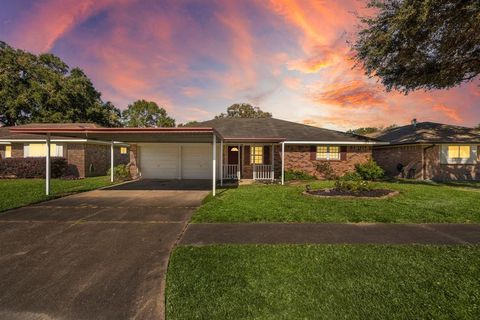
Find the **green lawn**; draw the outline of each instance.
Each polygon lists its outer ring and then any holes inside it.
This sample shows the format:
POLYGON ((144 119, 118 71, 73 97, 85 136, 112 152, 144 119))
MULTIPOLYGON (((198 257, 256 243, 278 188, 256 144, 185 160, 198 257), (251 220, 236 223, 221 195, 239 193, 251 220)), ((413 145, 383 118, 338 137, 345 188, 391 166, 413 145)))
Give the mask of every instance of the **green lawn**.
MULTIPOLYGON (((480 223, 480 211, 477 206, 480 196, 480 183, 465 183, 453 185, 407 182, 375 183, 376 186, 400 191, 400 195, 386 199, 333 199, 317 198, 301 195, 305 185, 254 185, 244 186, 234 189, 224 189, 219 191, 216 197, 208 196, 193 218, 193 222, 197 223, 206 222, 325 222, 329 223, 338 222, 378 222, 401 223, 427 223, 431 222, 448 223, 480 223)), ((331 187, 334 182, 326 181, 317 181, 309 183, 313 188, 331 187)))
POLYGON ((172 255, 167 276, 166 301, 167 320, 179 319, 480 319, 480 246, 364 246, 344 245, 250 246, 230 246, 178 247, 172 255))
POLYGON ((66 194, 91 190, 106 186, 111 184, 109 177, 103 176, 74 180, 51 179, 51 196, 48 198, 45 194, 45 180, 41 179, 0 179, 0 212, 10 209, 58 197, 66 194))

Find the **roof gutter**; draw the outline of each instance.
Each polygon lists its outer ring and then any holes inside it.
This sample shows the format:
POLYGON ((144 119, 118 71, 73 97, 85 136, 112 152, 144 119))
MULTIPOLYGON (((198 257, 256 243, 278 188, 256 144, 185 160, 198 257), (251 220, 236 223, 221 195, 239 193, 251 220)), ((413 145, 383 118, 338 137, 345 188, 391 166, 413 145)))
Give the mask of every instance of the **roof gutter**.
POLYGON ((318 144, 339 145, 387 145, 390 143, 386 142, 382 142, 378 141, 378 142, 375 141, 361 142, 341 141, 285 141, 284 144, 288 144, 313 145, 318 144))
POLYGON ((111 134, 120 133, 212 133, 216 131, 212 128, 202 127, 193 127, 171 128, 103 128, 38 128, 31 127, 27 128, 10 128, 10 131, 16 133, 35 133, 39 134, 54 133, 107 133, 111 134))

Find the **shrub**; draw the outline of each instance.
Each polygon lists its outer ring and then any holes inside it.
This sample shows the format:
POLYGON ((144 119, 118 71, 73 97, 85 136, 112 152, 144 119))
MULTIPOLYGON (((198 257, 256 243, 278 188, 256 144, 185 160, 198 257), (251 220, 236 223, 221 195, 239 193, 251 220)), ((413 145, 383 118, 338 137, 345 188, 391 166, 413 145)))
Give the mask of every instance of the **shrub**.
POLYGON ((327 162, 321 162, 317 164, 316 168, 317 172, 321 173, 325 179, 330 180, 336 179, 337 178, 337 174, 336 176, 335 172, 331 166, 331 164, 327 162))
MULTIPOLYGON (((44 178, 46 173, 46 161, 45 157, 33 157, 31 158, 8 158, 0 160, 0 177, 6 178, 10 177, 19 178, 44 178)), ((62 157, 51 157, 51 178, 58 178, 66 175, 68 168, 68 164, 66 159, 62 157)))
POLYGON ((335 181, 335 189, 343 191, 355 192, 359 192, 372 190, 372 187, 369 181, 364 180, 360 174, 356 172, 350 172, 352 173, 347 173, 343 176, 339 178, 335 181))
POLYGON ((355 167, 356 173, 357 173, 365 180, 373 181, 382 178, 384 175, 384 170, 373 160, 371 159, 365 163, 361 164, 356 164, 355 167))
POLYGON ((286 181, 297 180, 312 180, 316 179, 316 177, 304 171, 298 170, 287 170, 289 171, 285 171, 285 179, 286 181))
MULTIPOLYGON (((131 176, 129 168, 125 164, 121 164, 114 167, 114 179, 122 181, 129 180, 131 179, 131 176)), ((111 173, 110 169, 108 169, 107 174, 109 177, 111 174, 111 173)))

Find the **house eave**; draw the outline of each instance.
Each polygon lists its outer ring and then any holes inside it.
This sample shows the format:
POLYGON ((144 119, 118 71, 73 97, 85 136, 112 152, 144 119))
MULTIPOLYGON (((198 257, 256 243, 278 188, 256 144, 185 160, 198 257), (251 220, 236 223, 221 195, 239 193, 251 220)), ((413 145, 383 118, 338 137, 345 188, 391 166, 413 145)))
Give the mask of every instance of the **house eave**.
POLYGON ((321 144, 332 145, 387 145, 390 143, 386 142, 382 142, 370 141, 363 142, 357 141, 359 142, 351 141, 285 141, 282 143, 286 144, 307 145, 317 145, 321 144))

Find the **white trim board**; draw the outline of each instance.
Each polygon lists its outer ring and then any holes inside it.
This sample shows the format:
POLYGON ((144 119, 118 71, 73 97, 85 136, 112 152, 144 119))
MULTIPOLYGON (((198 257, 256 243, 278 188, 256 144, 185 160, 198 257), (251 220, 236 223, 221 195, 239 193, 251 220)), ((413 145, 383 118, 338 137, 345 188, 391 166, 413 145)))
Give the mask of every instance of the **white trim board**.
POLYGON ((390 143, 386 142, 357 142, 337 141, 285 141, 282 143, 287 144, 295 144, 302 145, 300 144, 311 145, 387 145, 390 143))

